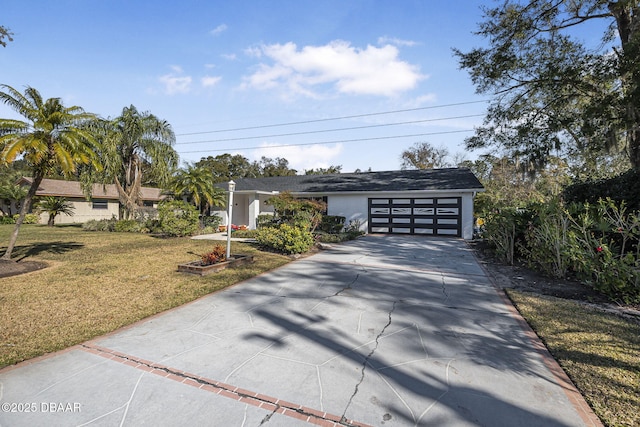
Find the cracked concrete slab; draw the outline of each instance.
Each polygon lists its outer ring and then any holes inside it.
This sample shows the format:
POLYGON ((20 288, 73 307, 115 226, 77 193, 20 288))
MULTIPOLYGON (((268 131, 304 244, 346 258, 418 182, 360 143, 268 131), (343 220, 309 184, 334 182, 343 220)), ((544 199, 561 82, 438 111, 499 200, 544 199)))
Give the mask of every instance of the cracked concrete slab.
POLYGON ((416 426, 420 425, 563 426, 599 425, 592 413, 583 414, 583 401, 567 380, 554 374, 547 359, 535 346, 512 310, 495 290, 463 240, 404 236, 368 236, 353 242, 342 244, 106 336, 55 354, 0 371, 0 402, 36 404, 20 412, 0 411, 0 426, 65 425, 111 426, 166 425, 285 426, 319 425, 346 426, 353 425, 416 426), (51 404, 79 403, 80 411, 51 411, 51 404))

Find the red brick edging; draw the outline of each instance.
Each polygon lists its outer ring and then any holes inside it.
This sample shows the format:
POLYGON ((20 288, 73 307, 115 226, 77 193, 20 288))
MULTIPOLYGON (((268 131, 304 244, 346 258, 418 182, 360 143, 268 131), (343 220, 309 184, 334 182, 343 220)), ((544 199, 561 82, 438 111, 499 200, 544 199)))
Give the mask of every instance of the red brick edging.
POLYGON ((140 370, 207 391, 269 411, 273 414, 277 413, 323 427, 373 427, 366 424, 347 419, 340 416, 306 407, 290 402, 257 393, 227 384, 139 358, 106 348, 88 344, 82 344, 78 346, 82 350, 140 370))

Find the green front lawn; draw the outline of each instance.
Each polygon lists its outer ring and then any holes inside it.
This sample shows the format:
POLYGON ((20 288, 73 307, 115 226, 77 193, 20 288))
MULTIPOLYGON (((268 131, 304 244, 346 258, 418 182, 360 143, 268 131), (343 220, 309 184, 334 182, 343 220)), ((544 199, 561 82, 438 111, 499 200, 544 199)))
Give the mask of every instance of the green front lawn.
MULTIPOLYGON (((44 261, 51 267, 36 272, 0 279, 0 367, 71 346, 103 334, 249 278, 287 263, 290 259, 281 255, 259 251, 250 245, 237 242, 232 242, 232 253, 246 253, 255 255, 255 263, 235 269, 229 269, 203 277, 176 272, 177 264, 199 259, 199 254, 210 251, 215 242, 180 238, 165 239, 142 234, 97 232, 85 232, 81 228, 66 226, 53 228, 37 225, 24 225, 21 229, 13 259, 44 261)), ((0 253, 4 253, 13 225, 0 225, 0 253)))

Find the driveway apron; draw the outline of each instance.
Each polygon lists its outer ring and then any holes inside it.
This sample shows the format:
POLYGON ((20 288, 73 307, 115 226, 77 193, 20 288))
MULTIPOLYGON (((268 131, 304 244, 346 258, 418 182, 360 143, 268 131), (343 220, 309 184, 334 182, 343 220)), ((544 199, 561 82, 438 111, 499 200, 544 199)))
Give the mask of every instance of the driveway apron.
POLYGON ((497 292, 463 240, 404 236, 371 236, 339 245, 116 332, 48 356, 0 370, 0 426, 171 426, 186 425, 219 426, 413 426, 422 425, 485 426, 580 426, 600 424, 575 389, 549 357, 502 294, 497 292))

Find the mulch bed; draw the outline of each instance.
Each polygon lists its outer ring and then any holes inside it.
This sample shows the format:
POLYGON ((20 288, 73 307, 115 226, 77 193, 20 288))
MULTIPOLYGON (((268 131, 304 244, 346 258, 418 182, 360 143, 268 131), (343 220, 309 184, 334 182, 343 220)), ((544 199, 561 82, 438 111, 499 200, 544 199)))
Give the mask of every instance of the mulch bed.
POLYGON ((588 304, 606 311, 613 311, 626 317, 631 316, 640 322, 640 304, 613 303, 608 297, 589 286, 577 280, 567 279, 561 279, 545 276, 521 263, 513 265, 506 265, 497 260, 486 243, 482 241, 471 241, 470 245, 478 259, 485 269, 492 277, 496 286, 502 289, 514 289, 520 291, 566 299, 588 304))
POLYGON ((0 260, 0 278, 13 276, 39 270, 48 267, 47 263, 32 261, 18 261, 0 260))

